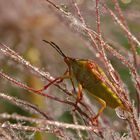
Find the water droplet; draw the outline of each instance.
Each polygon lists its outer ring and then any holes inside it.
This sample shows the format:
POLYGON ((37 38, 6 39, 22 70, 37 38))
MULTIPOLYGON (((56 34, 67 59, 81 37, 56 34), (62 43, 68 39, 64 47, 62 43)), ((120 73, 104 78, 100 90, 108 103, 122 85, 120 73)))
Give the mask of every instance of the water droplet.
POLYGON ((98 53, 96 53, 96 57, 99 58, 100 56, 100 54, 98 53))
POLYGON ((68 7, 67 5, 62 4, 60 5, 62 9, 63 10, 66 12, 69 12, 68 7))
POLYGON ((124 120, 128 118, 128 113, 120 108, 116 108, 115 110, 117 115, 119 118, 124 120))
POLYGON ((121 3, 128 4, 132 2, 132 0, 131 0, 120 0, 123 2, 121 3))
POLYGON ((50 78, 49 76, 50 80, 54 80, 54 79, 51 75, 50 78))
POLYGON ((4 128, 8 127, 8 123, 6 122, 4 122, 1 126, 4 128))

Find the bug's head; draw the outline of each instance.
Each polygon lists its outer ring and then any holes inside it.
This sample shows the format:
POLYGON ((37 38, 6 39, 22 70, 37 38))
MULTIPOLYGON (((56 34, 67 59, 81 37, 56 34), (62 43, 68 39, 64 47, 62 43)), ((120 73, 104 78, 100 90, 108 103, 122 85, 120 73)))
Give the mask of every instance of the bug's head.
POLYGON ((44 40, 43 39, 44 42, 50 44, 51 48, 52 47, 63 57, 66 64, 69 65, 72 59, 72 58, 69 57, 65 55, 59 47, 59 46, 54 43, 55 42, 49 41, 51 42, 44 40))
POLYGON ((70 65, 75 61, 75 59, 70 57, 65 57, 67 58, 64 58, 65 63, 69 66, 70 65))

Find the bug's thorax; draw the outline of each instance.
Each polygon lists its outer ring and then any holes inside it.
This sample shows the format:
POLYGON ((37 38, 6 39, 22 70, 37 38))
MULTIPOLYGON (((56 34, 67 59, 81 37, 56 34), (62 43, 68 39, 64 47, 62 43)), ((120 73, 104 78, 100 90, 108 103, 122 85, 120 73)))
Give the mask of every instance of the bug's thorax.
POLYGON ((65 61, 69 68, 71 68, 72 72, 76 77, 74 77, 78 80, 80 79, 77 77, 81 76, 81 74, 85 73, 86 74, 85 68, 86 64, 86 60, 77 59, 68 57, 68 58, 65 59, 65 61))
POLYGON ((83 64, 80 59, 70 58, 72 57, 68 57, 64 58, 65 63, 67 64, 69 68, 71 68, 73 73, 75 76, 79 73, 81 72, 79 71, 83 71, 83 64))

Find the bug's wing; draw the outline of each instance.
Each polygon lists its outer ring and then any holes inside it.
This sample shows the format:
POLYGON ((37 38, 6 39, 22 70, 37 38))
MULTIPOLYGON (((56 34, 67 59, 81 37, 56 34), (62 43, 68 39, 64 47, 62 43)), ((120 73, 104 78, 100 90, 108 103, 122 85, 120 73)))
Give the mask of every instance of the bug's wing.
POLYGON ((93 73, 94 73, 94 76, 95 74, 97 78, 103 82, 106 86, 106 88, 110 88, 113 92, 115 95, 116 96, 117 96, 120 101, 121 101, 120 106, 123 110, 131 111, 131 110, 129 102, 125 101, 125 103, 122 96, 122 98, 118 97, 118 95, 114 93, 117 93, 115 86, 113 84, 108 78, 101 68, 93 61, 88 61, 88 65, 93 73))

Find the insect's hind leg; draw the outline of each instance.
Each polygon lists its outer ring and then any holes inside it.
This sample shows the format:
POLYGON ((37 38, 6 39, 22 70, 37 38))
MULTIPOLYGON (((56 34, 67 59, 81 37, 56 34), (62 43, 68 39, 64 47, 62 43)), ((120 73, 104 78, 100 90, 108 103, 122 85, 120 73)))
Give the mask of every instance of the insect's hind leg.
POLYGON ((98 118, 106 107, 106 102, 100 98, 96 97, 95 97, 97 101, 101 104, 101 107, 96 115, 96 116, 93 117, 92 120, 94 122, 98 120, 98 118))

